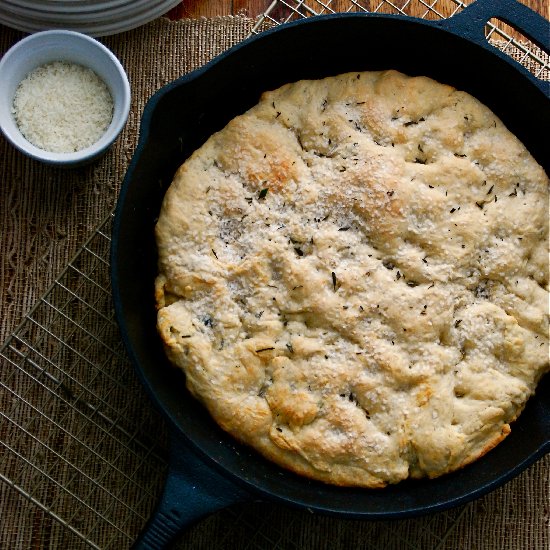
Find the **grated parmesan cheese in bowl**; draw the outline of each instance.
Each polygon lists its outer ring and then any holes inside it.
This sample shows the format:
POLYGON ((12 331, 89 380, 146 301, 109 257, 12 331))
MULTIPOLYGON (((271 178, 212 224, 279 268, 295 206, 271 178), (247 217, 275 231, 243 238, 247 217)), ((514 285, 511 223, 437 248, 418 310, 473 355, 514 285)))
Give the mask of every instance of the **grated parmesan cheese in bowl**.
POLYGON ((130 87, 126 73, 120 62, 112 52, 97 40, 83 34, 65 30, 49 30, 29 35, 14 45, 0 60, 0 130, 14 147, 33 159, 50 164, 67 167, 74 167, 94 161, 105 153, 116 139, 127 122, 130 106, 130 87))
POLYGON ((61 61, 55 61, 41 66, 30 72, 19 85, 15 93, 12 110, 17 126, 25 138, 35 146, 46 151, 65 153, 79 151, 97 142, 107 129, 112 119, 113 111, 113 100, 106 84, 94 71, 78 64, 61 61))

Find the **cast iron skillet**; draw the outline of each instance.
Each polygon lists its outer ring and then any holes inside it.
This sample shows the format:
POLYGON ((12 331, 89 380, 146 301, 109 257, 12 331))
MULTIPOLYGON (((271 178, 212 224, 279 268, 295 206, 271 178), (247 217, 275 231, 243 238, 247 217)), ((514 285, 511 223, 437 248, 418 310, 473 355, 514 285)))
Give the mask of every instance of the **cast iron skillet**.
POLYGON ((170 471, 160 505, 135 547, 140 548, 162 548, 186 526, 215 510, 242 500, 270 500, 339 516, 368 519, 402 518, 431 513, 464 503, 491 491, 518 474, 550 450, 550 381, 547 376, 515 425, 510 436, 486 456, 460 471, 434 480, 407 481, 381 490, 339 488, 312 481, 283 470, 227 436, 185 389, 183 375, 167 364, 155 326, 153 286, 157 265, 153 229, 162 199, 176 169, 191 152, 234 117, 254 105, 262 92, 299 79, 323 77, 348 71, 396 69, 410 75, 425 75, 471 93, 492 109, 550 173, 549 145, 550 111, 550 86, 540 81, 485 41, 484 25, 493 15, 513 25, 548 52, 548 22, 514 0, 480 0, 450 19, 435 22, 389 15, 338 14, 287 24, 238 45, 199 70, 173 82, 156 93, 145 108, 138 147, 124 181, 116 211, 112 245, 112 284, 117 318, 128 353, 153 400, 169 420, 173 432, 170 471))

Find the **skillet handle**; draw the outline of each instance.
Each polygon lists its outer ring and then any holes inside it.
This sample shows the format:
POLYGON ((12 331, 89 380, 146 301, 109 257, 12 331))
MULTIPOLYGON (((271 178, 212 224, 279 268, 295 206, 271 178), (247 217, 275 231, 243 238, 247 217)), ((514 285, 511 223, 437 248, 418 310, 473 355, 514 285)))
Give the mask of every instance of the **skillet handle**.
POLYGON ((252 501, 254 497, 208 465, 186 444, 174 434, 171 436, 170 455, 170 465, 163 492, 157 508, 132 546, 136 550, 158 550, 170 548, 184 530, 206 516, 238 502, 252 501))
MULTIPOLYGON (((482 46, 494 48, 501 57, 511 58, 500 50, 490 45, 485 36, 485 26, 491 18, 495 17, 503 21, 526 36, 546 53, 550 53, 550 22, 542 16, 516 0, 477 0, 457 14, 440 22, 443 27, 482 46)), ((521 66, 530 79, 546 96, 550 97, 550 83, 537 78, 525 68, 521 66)))

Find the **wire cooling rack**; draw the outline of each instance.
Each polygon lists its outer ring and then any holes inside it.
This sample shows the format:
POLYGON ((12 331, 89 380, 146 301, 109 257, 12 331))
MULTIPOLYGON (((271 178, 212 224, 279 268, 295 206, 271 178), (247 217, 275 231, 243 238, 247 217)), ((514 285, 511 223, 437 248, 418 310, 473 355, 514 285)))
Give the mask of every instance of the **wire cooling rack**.
MULTIPOLYGON (((84 541, 97 548, 123 548, 129 544, 150 513, 166 470, 166 441, 160 420, 152 407, 135 407, 141 396, 141 389, 128 364, 119 335, 111 303, 109 275, 109 255, 112 214, 89 239, 47 292, 33 308, 1 348, 0 356, 3 361, 1 385, 2 444, 5 448, 0 476, 8 485, 58 524, 39 522, 46 527, 37 535, 41 547, 75 547, 75 540, 84 541)), ((9 548, 16 548, 17 538, 24 539, 25 533, 13 532, 9 548)), ((14 497, 3 492, 3 502, 14 497)))
MULTIPOLYGON (((474 0, 319 0, 274 0, 266 11, 258 20, 252 31, 253 35, 259 33, 267 25, 276 25, 311 16, 343 12, 385 13, 418 17, 430 20, 437 20, 453 16, 474 0)), ((504 51, 521 63, 529 66, 530 70, 539 78, 548 79, 548 73, 550 66, 548 57, 532 44, 530 40, 520 35, 509 26, 495 19, 491 19, 486 26, 486 37, 504 51)))
MULTIPOLYGON (((109 251, 113 214, 109 214, 50 288, 1 347, 0 438, 3 450, 0 460, 0 501, 4 520, 10 509, 19 511, 19 525, 2 528, 0 543, 1 548, 86 548, 117 549, 129 547, 152 512, 161 491, 167 468, 167 430, 160 415, 149 404, 125 355, 112 309, 109 273, 109 251)), ((388 523, 351 522, 320 517, 275 506, 253 504, 222 511, 208 519, 208 536, 221 548, 317 548, 326 546, 329 531, 332 548, 344 548, 360 534, 365 548, 443 549, 448 538, 469 508, 456 509, 427 518, 388 523)), ((252 32, 299 18, 339 11, 367 11, 413 15, 432 19, 451 16, 466 5, 456 0, 359 1, 349 0, 275 0, 258 21, 252 32)), ((509 28, 489 22, 486 36, 541 78, 548 78, 549 58, 528 43, 513 37, 509 28)), ((202 529, 190 529, 179 547, 209 547, 202 529)))

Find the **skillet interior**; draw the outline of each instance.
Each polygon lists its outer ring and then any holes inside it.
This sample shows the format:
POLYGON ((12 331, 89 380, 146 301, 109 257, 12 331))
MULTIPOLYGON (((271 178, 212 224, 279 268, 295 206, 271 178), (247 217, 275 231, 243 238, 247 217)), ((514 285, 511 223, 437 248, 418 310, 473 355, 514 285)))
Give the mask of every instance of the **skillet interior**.
POLYGON ((206 68, 167 86, 150 101, 144 114, 140 143, 123 184, 116 215, 112 254, 112 272, 115 307, 123 336, 132 361, 154 400, 175 426, 180 437, 188 440, 213 467, 231 475, 266 496, 326 512, 365 517, 397 517, 444 508, 481 495, 520 472, 549 448, 550 386, 547 376, 513 428, 510 436, 488 455, 463 470, 435 480, 407 481, 380 491, 332 487, 296 476, 261 458, 255 452, 236 443, 217 426, 203 408, 185 390, 183 375, 167 364, 155 326, 156 318, 153 297, 153 283, 157 270, 153 227, 165 192, 177 168, 197 147, 234 117, 254 105, 262 92, 299 79, 322 77, 355 70, 396 69, 410 75, 425 75, 469 92, 490 107, 521 140, 549 173, 550 169, 548 131, 550 124, 550 101, 512 65, 481 47, 424 21, 387 16, 337 15, 283 27, 231 50, 206 68))

